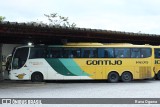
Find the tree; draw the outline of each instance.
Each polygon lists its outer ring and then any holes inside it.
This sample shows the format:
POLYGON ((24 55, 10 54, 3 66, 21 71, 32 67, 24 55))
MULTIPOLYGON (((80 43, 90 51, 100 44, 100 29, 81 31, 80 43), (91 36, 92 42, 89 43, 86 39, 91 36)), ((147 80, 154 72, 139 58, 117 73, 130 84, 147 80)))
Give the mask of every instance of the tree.
POLYGON ((68 17, 66 17, 59 15, 56 13, 52 13, 48 15, 46 14, 43 15, 46 16, 48 19, 51 25, 59 26, 70 27, 76 27, 76 24, 74 23, 70 24, 68 20, 69 20, 68 17))
POLYGON ((5 19, 5 17, 1 16, 0 17, 0 21, 4 21, 5 19))

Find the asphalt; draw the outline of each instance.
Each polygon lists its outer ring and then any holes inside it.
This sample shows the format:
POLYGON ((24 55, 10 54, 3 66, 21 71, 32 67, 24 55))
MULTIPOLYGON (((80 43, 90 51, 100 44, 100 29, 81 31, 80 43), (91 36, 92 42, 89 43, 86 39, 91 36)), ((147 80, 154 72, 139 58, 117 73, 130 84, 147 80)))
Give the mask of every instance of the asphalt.
MULTIPOLYGON (((109 83, 105 81, 47 81, 38 83, 34 83, 30 81, 16 81, 4 80, 0 82, 0 98, 159 98, 160 96, 160 81, 156 80, 138 80, 127 83, 120 82, 118 83, 109 83)), ((119 107, 121 106, 126 107, 130 106, 130 107, 134 106, 139 107, 149 107, 153 106, 153 107, 157 106, 158 107, 159 105, 131 105, 132 104, 128 105, 123 104, 123 105, 114 104, 110 105, 109 104, 105 105, 101 105, 101 107, 107 107, 105 106, 115 107, 119 107)), ((62 107, 66 107, 75 106, 75 105, 69 105, 71 104, 64 105, 58 104, 60 105, 54 105, 55 106, 62 107)), ((77 104, 76 106, 80 107, 84 106, 88 107, 88 105, 77 104)), ((89 105, 90 106, 97 107, 98 105, 93 104, 95 105, 89 105)), ((43 105, 38 105, 40 107, 45 105, 43 105)), ((47 106, 52 106, 52 105, 46 105, 47 106)))

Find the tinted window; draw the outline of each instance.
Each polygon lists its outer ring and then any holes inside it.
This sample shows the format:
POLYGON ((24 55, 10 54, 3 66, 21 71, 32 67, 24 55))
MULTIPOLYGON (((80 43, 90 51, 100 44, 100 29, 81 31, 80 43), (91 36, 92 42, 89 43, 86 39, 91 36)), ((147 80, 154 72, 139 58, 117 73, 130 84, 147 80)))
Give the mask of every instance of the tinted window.
POLYGON ((115 48, 115 57, 118 58, 130 58, 130 49, 128 48, 115 48))
POLYGON ((99 48, 98 51, 98 58, 104 58, 104 48, 99 48))
POLYGON ((82 58, 97 58, 98 57, 98 53, 97 48, 82 48, 81 53, 82 58))
POLYGON ((151 49, 147 48, 142 48, 141 51, 141 58, 146 58, 151 56, 151 49))
POLYGON ((54 48, 48 48, 46 54, 47 52, 47 58, 62 58, 63 57, 62 54, 62 48, 56 48, 52 47, 54 48))
POLYGON ((160 58, 160 49, 155 49, 154 53, 155 51, 155 58, 160 58))
POLYGON ((64 48, 63 51, 63 58, 80 58, 81 57, 80 54, 80 48, 64 48))
POLYGON ((46 58, 47 56, 46 57, 47 53, 47 52, 45 48, 31 48, 30 55, 29 59, 30 57, 30 59, 35 58, 46 58))
POLYGON ((146 58, 151 56, 151 49, 149 48, 132 48, 131 51, 131 58, 146 58))
POLYGON ((104 51, 104 58, 114 58, 114 49, 112 48, 105 48, 104 51))
POLYGON ((80 58, 81 57, 81 53, 80 49, 73 48, 71 51, 71 53, 73 56, 73 58, 80 58))
POLYGON ((131 58, 140 58, 140 48, 132 48, 131 51, 131 58))

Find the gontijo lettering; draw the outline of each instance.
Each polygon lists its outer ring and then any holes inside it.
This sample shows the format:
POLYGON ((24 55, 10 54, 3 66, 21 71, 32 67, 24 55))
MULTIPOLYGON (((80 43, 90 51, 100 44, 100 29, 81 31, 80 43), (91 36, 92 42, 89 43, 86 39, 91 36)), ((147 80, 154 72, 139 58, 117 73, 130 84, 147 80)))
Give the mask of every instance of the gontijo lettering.
POLYGON ((88 65, 122 65, 122 61, 120 60, 113 60, 115 61, 107 60, 87 60, 86 63, 88 65))

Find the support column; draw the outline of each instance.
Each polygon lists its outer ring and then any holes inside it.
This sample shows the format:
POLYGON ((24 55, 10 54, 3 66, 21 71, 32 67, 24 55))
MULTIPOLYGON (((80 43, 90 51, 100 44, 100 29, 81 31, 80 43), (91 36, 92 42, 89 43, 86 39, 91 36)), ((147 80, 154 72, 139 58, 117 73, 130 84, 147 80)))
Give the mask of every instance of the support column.
POLYGON ((0 44, 0 80, 3 80, 3 76, 2 65, 2 48, 3 44, 0 44))

